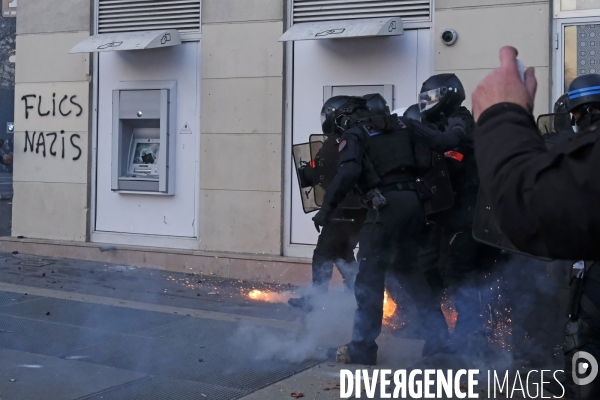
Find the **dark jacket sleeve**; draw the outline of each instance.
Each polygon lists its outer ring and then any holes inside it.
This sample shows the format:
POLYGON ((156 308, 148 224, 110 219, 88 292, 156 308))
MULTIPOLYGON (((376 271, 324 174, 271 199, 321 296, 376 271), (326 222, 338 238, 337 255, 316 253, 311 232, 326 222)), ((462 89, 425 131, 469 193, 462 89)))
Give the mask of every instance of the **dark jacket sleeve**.
POLYGON ((456 127, 445 132, 433 129, 418 121, 403 119, 403 122, 409 125, 412 134, 412 138, 415 143, 419 143, 424 145, 435 151, 444 152, 456 148, 465 136, 465 129, 458 127, 456 127))
POLYGON ((495 215, 502 230, 517 248, 528 253, 562 259, 600 259, 600 158, 599 127, 593 125, 567 142, 559 144, 548 151, 536 126, 533 116, 517 105, 505 103, 491 107, 480 116, 475 132, 475 153, 483 189, 495 210, 495 215))
POLYGON ((339 146, 339 161, 340 165, 336 174, 332 180, 328 188, 323 201, 323 206, 332 210, 336 208, 338 204, 344 200, 347 195, 352 189, 358 180, 362 172, 362 162, 364 155, 364 150, 362 142, 360 139, 364 133, 358 128, 351 128, 342 135, 339 146))

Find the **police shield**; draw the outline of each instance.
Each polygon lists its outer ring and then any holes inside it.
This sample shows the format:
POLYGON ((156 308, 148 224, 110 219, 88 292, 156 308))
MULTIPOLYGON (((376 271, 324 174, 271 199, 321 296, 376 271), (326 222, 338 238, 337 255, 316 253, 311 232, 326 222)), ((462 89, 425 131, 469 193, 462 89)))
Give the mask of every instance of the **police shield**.
MULTIPOLYGON (((327 190, 330 184, 337 173, 339 165, 339 145, 335 136, 323 135, 311 135, 310 140, 310 145, 312 165, 314 169, 313 176, 315 177, 314 182, 314 195, 316 206, 321 207, 327 190)), ((338 206, 338 208, 347 209, 356 209, 361 208, 360 197, 352 191, 346 197, 338 206)))
POLYGON ((292 149, 294 164, 297 175, 303 209, 306 214, 317 210, 321 207, 316 203, 315 194, 315 189, 311 180, 306 177, 305 171, 311 170, 311 165, 315 165, 312 158, 311 143, 302 143, 293 146, 292 149))
POLYGON ((547 135, 564 131, 572 131, 571 113, 554 113, 552 114, 544 114, 539 116, 537 120, 537 124, 538 128, 542 135, 547 135))
POLYGON ((424 209, 425 215, 429 215, 449 209, 453 207, 455 199, 446 161, 443 154, 436 152, 431 152, 431 167, 428 172, 423 175, 421 179, 425 184, 431 193, 431 198, 424 202, 424 209))
POLYGON ((506 236, 501 230, 493 213, 491 203, 487 200, 483 190, 480 189, 472 233, 475 240, 488 245, 505 250, 524 255, 540 259, 546 261, 552 261, 552 259, 544 257, 530 255, 519 250, 506 236))

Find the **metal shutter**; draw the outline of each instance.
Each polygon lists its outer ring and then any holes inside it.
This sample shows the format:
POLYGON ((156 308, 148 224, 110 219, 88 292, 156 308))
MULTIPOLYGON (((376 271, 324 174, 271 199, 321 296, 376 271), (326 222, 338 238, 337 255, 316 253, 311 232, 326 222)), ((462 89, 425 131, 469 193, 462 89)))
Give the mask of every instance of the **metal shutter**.
POLYGON ((181 33, 200 32, 201 22, 201 0, 99 0, 98 17, 98 33, 126 32, 171 29, 178 29, 181 33))
POLYGON ((418 20, 422 21, 431 19, 431 0, 293 0, 293 23, 369 18, 384 17, 401 17, 404 21, 418 20))

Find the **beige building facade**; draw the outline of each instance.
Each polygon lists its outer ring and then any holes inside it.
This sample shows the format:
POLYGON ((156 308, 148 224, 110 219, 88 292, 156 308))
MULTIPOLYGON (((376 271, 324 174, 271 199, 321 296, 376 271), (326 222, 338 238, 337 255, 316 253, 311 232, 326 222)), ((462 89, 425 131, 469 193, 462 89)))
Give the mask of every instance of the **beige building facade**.
POLYGON ((280 282, 305 283, 310 280, 309 258, 317 238, 308 216, 298 210, 298 190, 291 160, 291 146, 319 132, 319 111, 326 94, 368 89, 387 91, 393 109, 413 105, 422 82, 433 73, 455 72, 462 80, 468 93, 498 64, 498 48, 507 44, 516 46, 525 65, 535 67, 539 83, 535 114, 547 113, 565 83, 564 65, 577 64, 577 53, 564 64, 565 31, 568 40, 570 25, 592 24, 600 7, 580 10, 582 1, 447 0, 399 1, 368 0, 351 9, 342 2, 323 0, 311 10, 302 0, 191 0, 182 2, 180 13, 161 0, 138 1, 156 20, 133 8, 120 16, 106 0, 22 0, 18 2, 15 105, 15 151, 12 237, 0 239, 0 250, 107 261, 236 278, 280 282), (173 158, 169 159, 169 168, 175 168, 174 193, 130 193, 111 186, 114 145, 114 90, 142 83, 175 82, 178 100, 170 104, 174 125, 173 158), (292 27, 315 22, 368 19, 401 17, 404 35, 279 42, 281 35, 292 27), (110 47, 119 47, 118 35, 152 27, 168 30, 178 26, 183 44, 166 48, 68 54, 75 45, 94 35, 111 35, 110 47), (447 47, 439 37, 448 28, 459 34, 456 43, 447 47))

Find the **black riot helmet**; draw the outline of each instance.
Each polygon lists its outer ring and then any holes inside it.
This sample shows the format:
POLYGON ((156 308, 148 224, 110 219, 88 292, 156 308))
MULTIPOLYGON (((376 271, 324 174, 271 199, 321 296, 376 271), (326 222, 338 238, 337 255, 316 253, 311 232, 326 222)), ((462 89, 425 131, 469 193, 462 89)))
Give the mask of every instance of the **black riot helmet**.
POLYGON ((568 107, 568 103, 569 97, 568 93, 564 93, 566 94, 561 95, 555 103, 554 106, 554 113, 567 113, 569 108, 568 107))
POLYGON ((390 110, 386 101, 382 95, 378 93, 374 93, 372 94, 368 94, 362 97, 366 100, 366 104, 369 109, 376 112, 385 113, 389 114, 390 110))
POLYGON ((365 98, 356 96, 336 96, 327 101, 324 105, 322 111, 321 116, 323 133, 327 135, 330 134, 340 134, 347 129, 352 122, 351 116, 360 111, 369 111, 370 109, 367 105, 367 101, 365 98))
POLYGON ((600 109, 600 74, 588 74, 586 75, 582 75, 574 79, 569 86, 568 97, 568 104, 567 111, 572 113, 575 112, 580 112, 582 117, 588 114, 592 114, 595 109, 600 109))
POLYGON ((423 118, 430 122, 435 122, 458 109, 466 97, 464 88, 461 82, 455 74, 449 73, 443 74, 433 75, 423 83, 418 100, 419 107, 423 118))
POLYGON ((421 121, 421 115, 420 111, 419 104, 414 104, 409 107, 406 110, 403 115, 403 116, 414 120, 421 121))
POLYGON ((338 109, 345 104, 348 100, 350 96, 334 96, 325 101, 321 111, 321 116, 322 132, 325 134, 330 134, 334 133, 335 129, 335 120, 338 109))

